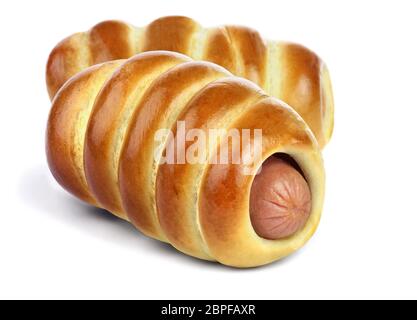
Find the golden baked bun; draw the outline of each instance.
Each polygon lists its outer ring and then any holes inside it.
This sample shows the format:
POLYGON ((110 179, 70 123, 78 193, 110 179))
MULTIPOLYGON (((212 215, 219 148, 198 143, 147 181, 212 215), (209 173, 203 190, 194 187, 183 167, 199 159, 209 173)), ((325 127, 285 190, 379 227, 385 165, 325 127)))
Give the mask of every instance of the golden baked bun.
MULTIPOLYGON (((180 251, 198 258, 217 261, 234 267, 249 267, 263 265, 284 257, 301 247, 313 234, 319 222, 323 203, 324 173, 320 149, 309 127, 295 111, 284 103, 267 95, 256 85, 245 79, 234 76, 223 68, 210 62, 195 61, 179 53, 164 51, 145 52, 126 60, 115 60, 87 68, 70 79, 55 95, 47 126, 46 147, 49 166, 56 180, 68 191, 86 202, 105 209, 131 222, 146 235, 170 243, 180 251), (232 152, 225 135, 204 145, 203 161, 194 163, 177 161, 173 163, 161 161, 168 150, 186 149, 193 143, 188 141, 181 147, 172 145, 176 142, 158 134, 162 128, 170 130, 175 138, 179 137, 177 130, 179 122, 185 124, 183 133, 187 135, 196 128, 205 133, 212 129, 237 130, 242 141, 239 148, 243 158, 253 153, 252 138, 245 141, 243 130, 262 130, 260 157, 254 158, 253 163, 216 163, 213 159, 220 147, 226 145, 227 154, 232 152), (288 209, 272 210, 273 219, 285 217, 286 223, 301 209, 288 203, 299 204, 311 211, 296 218, 296 227, 289 224, 284 238, 266 239, 251 221, 250 196, 257 170, 269 157, 284 155, 296 164, 293 169, 278 160, 275 172, 279 172, 274 182, 259 181, 263 189, 268 188, 268 183, 277 190, 296 188, 276 197, 286 197, 285 201, 266 199, 288 209), (290 178, 283 185, 278 185, 281 172, 290 178), (302 198, 311 201, 306 205, 301 202, 302 198)), ((260 212, 255 204, 252 219, 266 219, 269 212, 260 212)))
POLYGON ((71 77, 87 67, 110 60, 125 59, 141 52, 153 50, 167 50, 182 53, 196 60, 206 60, 222 66, 235 75, 248 79, 256 83, 268 94, 284 101, 296 110, 311 128, 321 148, 325 146, 331 137, 333 128, 333 98, 329 73, 324 63, 315 53, 300 45, 285 42, 265 41, 256 31, 246 27, 236 26, 223 26, 211 28, 204 28, 191 18, 176 16, 159 18, 145 27, 138 28, 120 21, 106 21, 98 24, 88 31, 74 34, 60 42, 51 52, 47 66, 46 78, 49 94, 52 99, 60 87, 71 77))

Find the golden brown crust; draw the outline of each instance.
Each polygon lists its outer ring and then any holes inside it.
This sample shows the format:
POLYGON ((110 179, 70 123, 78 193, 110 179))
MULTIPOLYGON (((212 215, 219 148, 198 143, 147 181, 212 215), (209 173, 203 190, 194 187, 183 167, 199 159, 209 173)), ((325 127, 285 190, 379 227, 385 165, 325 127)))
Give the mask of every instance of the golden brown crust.
POLYGON ((86 57, 84 52, 88 52, 88 45, 86 41, 87 37, 85 33, 77 33, 61 41, 52 51, 49 56, 46 69, 46 81, 49 95, 52 100, 57 92, 68 79, 79 72, 92 65, 90 60, 90 56, 86 57))
MULTIPOLYGON (((182 252, 204 259, 215 260, 234 267, 247 267, 265 264, 287 255, 303 245, 314 232, 319 221, 323 200, 324 174, 318 145, 306 123, 290 107, 272 98, 268 98, 262 90, 250 81, 233 76, 221 67, 207 62, 195 62, 178 53, 157 51, 144 53, 128 60, 115 61, 92 67, 72 78, 61 89, 54 100, 47 131, 47 151, 50 168, 59 183, 70 192, 84 200, 107 209, 124 218, 128 217, 138 228, 151 237, 170 242, 182 252), (261 164, 262 160, 277 152, 287 153, 299 164, 310 187, 312 196, 312 212, 304 228, 290 237, 279 240, 266 240, 258 236, 250 223, 249 206, 249 192, 255 173, 243 174, 247 166, 236 164, 210 164, 210 160, 223 141, 211 141, 206 145, 207 156, 201 163, 165 164, 161 161, 164 148, 169 147, 169 139, 155 142, 155 135, 159 129, 171 129, 175 132, 177 121, 184 120, 186 130, 201 128, 206 132, 210 129, 263 129, 262 158, 256 160, 255 169, 261 164)), ((242 149, 248 152, 248 144, 243 144, 242 149)))
POLYGON ((89 44, 91 55, 91 63, 95 64, 118 59, 128 59, 136 53, 136 46, 131 40, 131 34, 135 30, 125 23, 118 21, 105 21, 98 24, 89 31, 89 44))
POLYGON ((250 222, 249 207, 250 189, 254 176, 244 174, 244 166, 240 164, 231 164, 221 165, 217 164, 207 165, 199 194, 199 220, 203 236, 212 256, 221 263, 238 267, 249 267, 262 265, 279 259, 298 249, 313 234, 318 223, 322 208, 324 179, 320 154, 317 150, 316 142, 303 121, 287 107, 276 100, 266 98, 251 107, 251 110, 245 113, 234 122, 233 127, 239 129, 255 129, 261 126, 262 130, 263 160, 275 153, 280 152, 287 153, 294 157, 307 177, 312 192, 313 206, 309 220, 303 229, 289 238, 278 240, 267 240, 259 237, 254 230, 250 222))
POLYGON ((173 16, 169 17, 165 17, 155 20, 146 27, 143 46, 140 51, 164 50, 173 51, 189 55, 191 38, 194 32, 198 28, 198 24, 193 20, 189 18, 180 16, 173 16))
MULTIPOLYGON (((265 43, 257 31, 251 29, 246 27, 236 26, 228 26, 226 29, 230 39, 232 46, 234 49, 235 55, 237 62, 237 69, 236 74, 252 81, 259 85, 260 87, 264 87, 266 79, 267 57, 267 48, 265 43)), ((214 47, 217 44, 213 43, 214 47)))
POLYGON ((204 54, 202 59, 221 65, 232 73, 237 75, 237 62, 235 56, 235 52, 233 48, 226 28, 224 27, 216 27, 208 30, 208 33, 204 48, 203 49, 204 54))
POLYGON ((113 71, 121 63, 117 62, 111 62, 103 65, 99 65, 89 68, 73 77, 56 95, 50 112, 46 135, 46 150, 49 167, 55 178, 65 189, 79 198, 96 206, 96 201, 88 188, 84 173, 83 162, 83 141, 89 115, 94 99, 104 82, 113 71))
POLYGON ((280 90, 282 100, 294 108, 309 125, 312 131, 313 131, 320 146, 325 144, 325 137, 322 129, 323 125, 322 121, 323 117, 322 113, 326 113, 324 102, 321 95, 321 61, 313 52, 302 46, 289 43, 282 47, 282 64, 283 64, 281 77, 282 77, 280 90))
MULTIPOLYGON (((156 200, 158 208, 159 220, 170 242, 178 249, 188 254, 208 259, 209 255, 199 231, 196 217, 198 192, 205 164, 160 164, 158 171, 156 193, 156 200)), ((201 90, 188 105, 184 114, 179 117, 177 121, 184 121, 186 136, 191 129, 204 129, 208 136, 208 129, 219 129, 226 128, 232 119, 251 105, 253 101, 260 98, 262 94, 255 86, 238 78, 228 78, 212 82, 201 90)), ((187 141, 184 146, 185 151, 191 145, 193 141, 187 141)), ((174 138, 177 133, 174 127, 174 138)))
POLYGON ((169 52, 155 54, 149 53, 134 57, 123 64, 108 80, 98 95, 89 119, 89 123, 86 134, 84 159, 86 176, 91 191, 101 206, 123 218, 127 218, 122 208, 118 184, 118 172, 119 158, 123 141, 133 113, 143 95, 154 80, 162 73, 178 64, 190 60, 183 56, 169 52))
POLYGON ((108 21, 98 24, 86 33, 76 34, 57 45, 50 55, 47 68, 47 85, 51 99, 68 78, 92 64, 108 60, 123 59, 140 52, 154 50, 166 50, 179 52, 187 55, 194 59, 211 61, 224 67, 235 75, 247 78, 262 87, 269 94, 289 103, 305 120, 309 125, 322 148, 330 138, 333 126, 333 100, 329 75, 322 62, 314 53, 303 47, 289 43, 265 42, 256 31, 245 27, 233 26, 210 28, 206 29, 190 18, 177 16, 159 18, 143 28, 136 28, 120 21, 108 21))
MULTIPOLYGON (((132 116, 131 125, 127 133, 120 160, 120 187, 125 209, 130 219, 141 231, 154 238, 163 239, 167 236, 165 228, 160 228, 157 215, 155 201, 156 171, 159 162, 154 157, 161 158, 163 149, 157 154, 155 139, 156 131, 161 128, 171 128, 176 120, 179 113, 185 108, 188 100, 208 83, 222 77, 231 76, 226 70, 211 64, 200 62, 189 62, 177 66, 166 72, 156 79, 143 98, 132 116)), ((172 199, 171 206, 177 199, 172 199)))

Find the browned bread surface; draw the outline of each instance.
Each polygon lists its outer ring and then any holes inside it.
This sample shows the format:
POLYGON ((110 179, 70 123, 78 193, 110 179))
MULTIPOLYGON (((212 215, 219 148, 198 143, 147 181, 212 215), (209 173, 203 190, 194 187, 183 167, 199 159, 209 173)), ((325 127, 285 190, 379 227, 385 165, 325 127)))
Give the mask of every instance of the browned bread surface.
POLYGON ((224 26, 209 28, 204 28, 190 18, 178 16, 171 16, 158 19, 144 27, 138 28, 120 21, 106 21, 98 24, 87 32, 77 33, 65 39, 54 48, 50 55, 47 66, 46 79, 51 100, 60 87, 72 76, 89 66, 107 61, 128 58, 138 53, 153 50, 167 50, 182 53, 196 60, 204 60, 216 63, 238 76, 251 80, 265 90, 268 94, 284 101, 296 110, 311 128, 320 146, 324 147, 331 137, 333 126, 333 98, 328 70, 322 60, 314 53, 305 47, 292 43, 268 41, 262 39, 258 32, 249 28, 240 26, 224 26))
MULTIPOLYGON (((143 53, 129 59, 112 61, 90 67, 70 79, 55 96, 47 127, 46 148, 49 165, 54 176, 65 189, 81 199, 130 221, 146 235, 170 243, 179 250, 193 256, 238 267, 250 267, 268 263, 285 256, 301 247, 314 232, 318 224, 323 202, 324 174, 320 150, 314 137, 307 125, 293 109, 276 99, 269 97, 253 83, 233 75, 221 67, 208 62, 196 62, 185 56, 174 52, 157 51, 143 53), (206 132, 211 129, 239 129, 262 129, 262 157, 253 165, 256 169, 271 155, 281 152, 287 154, 297 161, 311 189, 312 203, 311 215, 305 226, 291 237, 278 240, 267 240, 259 237, 252 227, 249 214, 249 193, 255 173, 246 174, 247 164, 216 164, 209 161, 220 147, 221 141, 206 145, 206 158, 200 163, 161 163, 164 150, 173 142, 164 136, 158 145, 155 140, 158 129, 170 129, 175 137, 177 121, 184 121, 186 133, 193 129, 200 129, 206 132)), ((249 142, 242 143, 242 153, 250 152, 249 142)))

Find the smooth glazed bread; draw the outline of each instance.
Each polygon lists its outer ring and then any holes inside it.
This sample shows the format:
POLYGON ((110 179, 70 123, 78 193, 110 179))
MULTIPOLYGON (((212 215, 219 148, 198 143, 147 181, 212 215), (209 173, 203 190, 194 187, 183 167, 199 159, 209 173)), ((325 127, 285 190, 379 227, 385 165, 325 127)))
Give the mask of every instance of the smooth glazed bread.
POLYGON ((234 76, 223 68, 208 62, 196 62, 181 54, 164 51, 142 53, 127 60, 116 60, 89 67, 66 82, 54 98, 47 127, 46 148, 49 166, 55 178, 65 189, 86 202, 105 209, 131 222, 146 235, 169 243, 186 254, 236 267, 249 267, 263 265, 284 257, 301 247, 313 234, 319 222, 323 203, 324 173, 320 149, 309 127, 294 110, 278 100, 268 96, 257 86, 248 80, 234 76), (253 157, 253 162, 214 162, 222 146, 226 146, 227 155, 232 154, 227 131, 237 132, 240 139, 239 151, 244 159, 254 154, 253 138, 244 140, 244 130, 263 130, 259 158, 253 157), (223 130, 219 138, 202 144, 204 151, 198 161, 180 161, 180 150, 190 150, 194 140, 186 140, 182 146, 178 142, 181 134, 208 133, 215 129, 223 130), (175 161, 170 163, 166 160, 169 150, 174 150, 175 161), (162 129, 170 131, 174 140, 167 135, 160 135, 162 129), (255 173, 265 161, 265 172, 255 173))
POLYGON ((128 58, 138 53, 153 50, 167 50, 182 53, 196 60, 204 60, 213 62, 225 68, 235 75, 248 79, 256 83, 268 94, 284 101, 296 110, 311 128, 320 146, 324 147, 331 137, 333 128, 333 99, 329 73, 324 63, 315 53, 300 45, 283 42, 266 41, 255 31, 247 27, 235 26, 224 26, 205 29, 192 19, 186 17, 172 16, 158 19, 144 27, 138 28, 120 21, 106 21, 96 25, 89 31, 75 34, 65 39, 54 48, 49 57, 46 76, 49 94, 52 99, 60 87, 72 76, 92 65, 112 60, 128 58))

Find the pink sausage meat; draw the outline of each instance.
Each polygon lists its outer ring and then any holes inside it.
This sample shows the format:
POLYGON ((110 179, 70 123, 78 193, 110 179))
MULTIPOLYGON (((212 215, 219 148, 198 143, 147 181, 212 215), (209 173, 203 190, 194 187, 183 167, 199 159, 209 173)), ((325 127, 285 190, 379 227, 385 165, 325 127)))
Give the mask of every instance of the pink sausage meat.
POLYGON ((290 164, 286 161, 274 156, 272 156, 263 163, 261 172, 255 178, 251 189, 250 200, 250 216, 253 227, 256 233, 261 237, 266 239, 275 240, 285 238, 294 234, 304 226, 309 217, 311 209, 311 195, 309 187, 303 176, 290 164))

